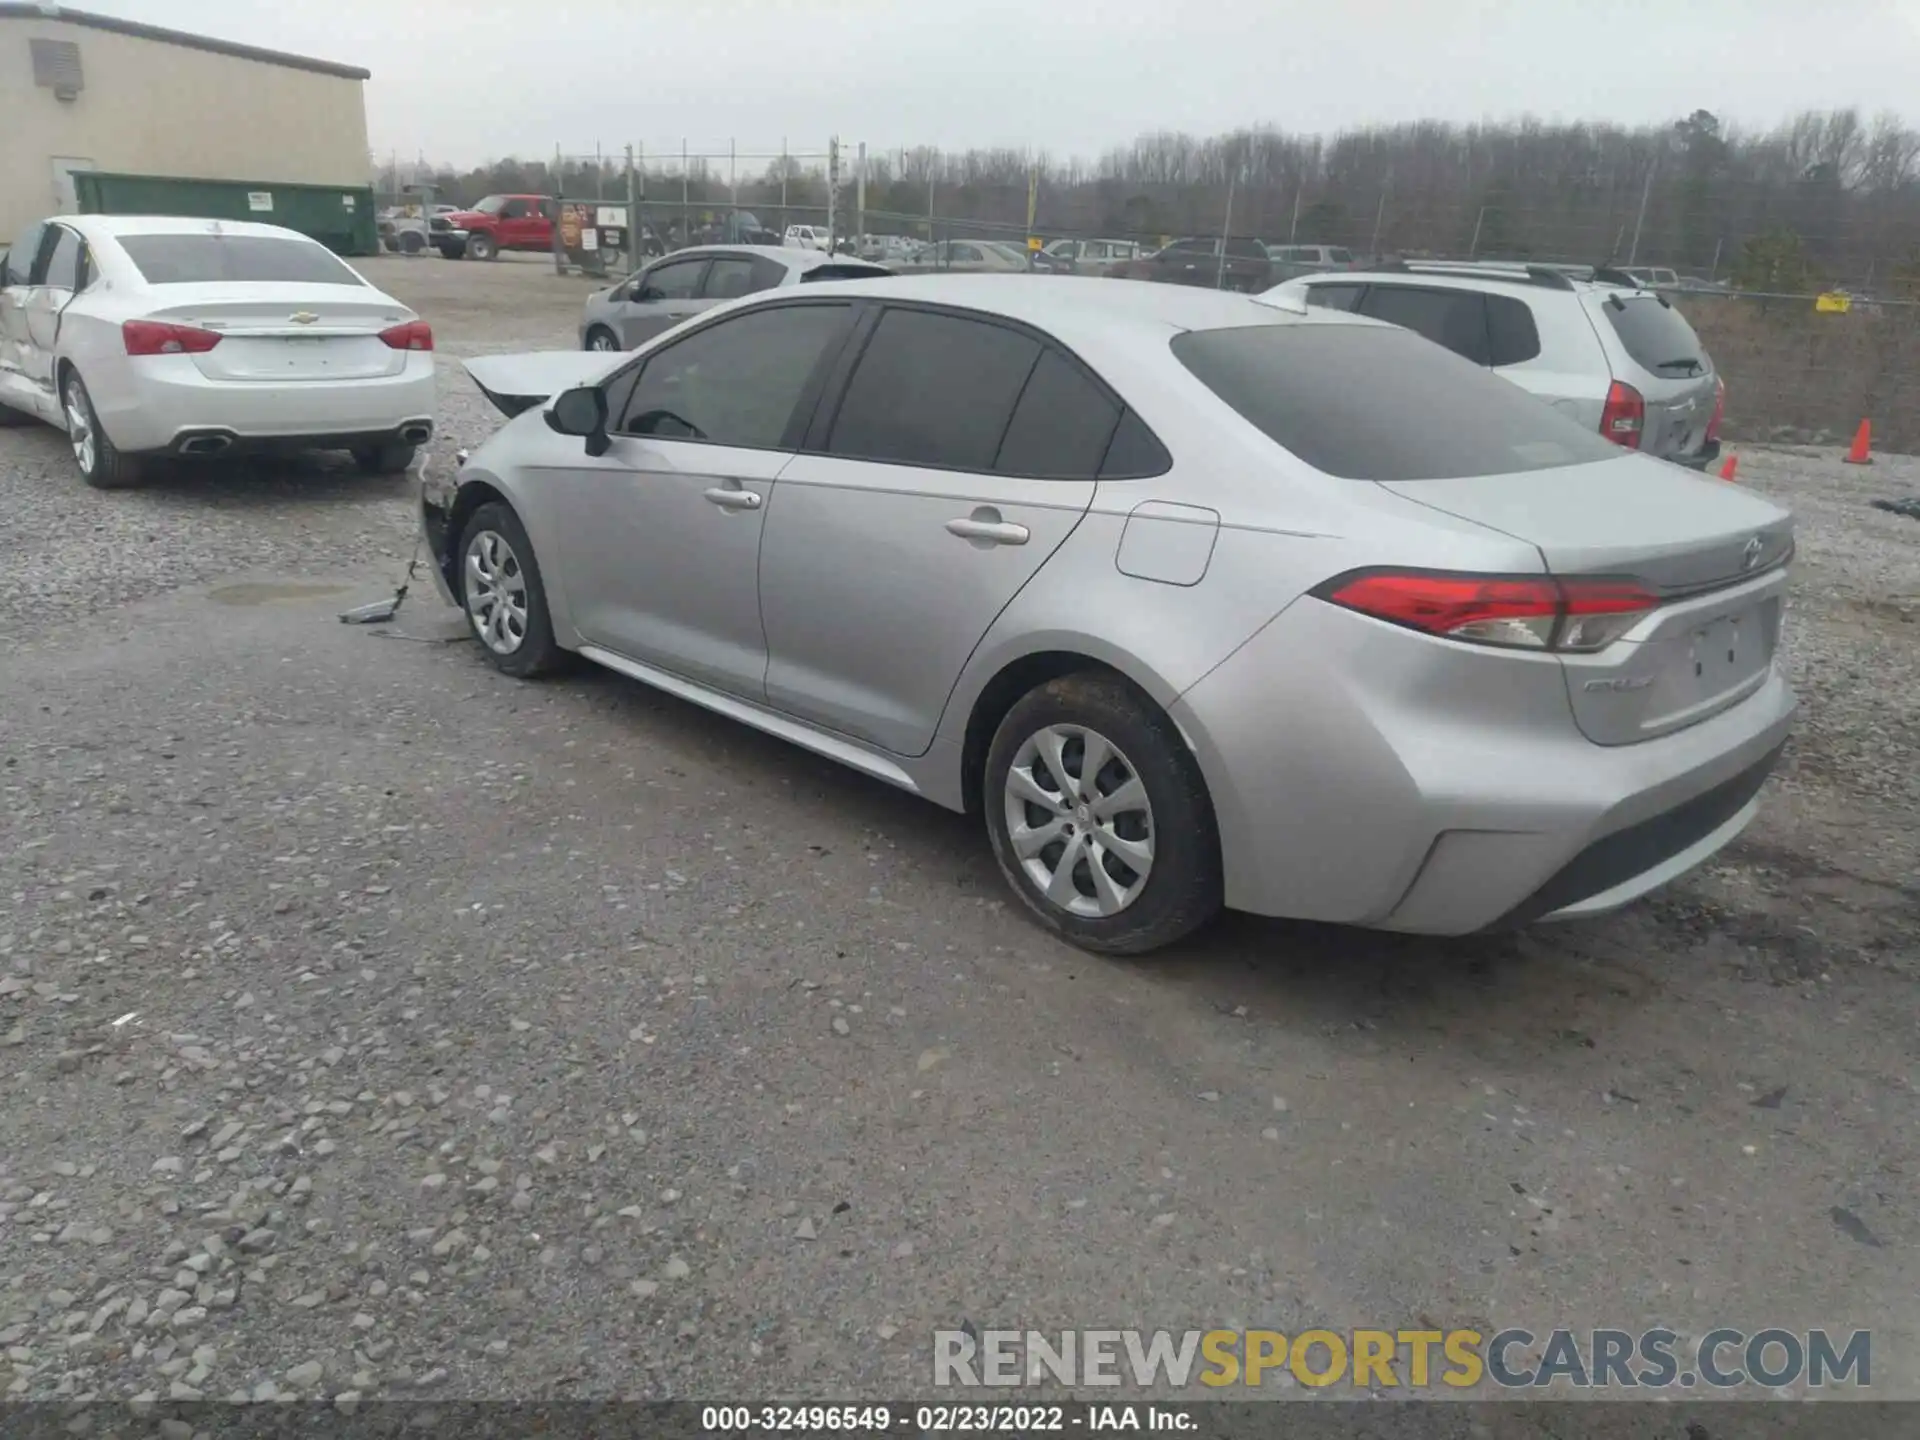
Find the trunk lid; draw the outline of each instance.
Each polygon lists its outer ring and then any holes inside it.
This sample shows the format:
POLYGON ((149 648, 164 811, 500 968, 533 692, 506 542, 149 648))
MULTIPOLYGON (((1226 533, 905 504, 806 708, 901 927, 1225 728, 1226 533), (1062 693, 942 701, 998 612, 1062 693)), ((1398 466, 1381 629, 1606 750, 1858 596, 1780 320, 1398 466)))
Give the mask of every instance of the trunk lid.
POLYGON ((144 318, 209 330, 224 337, 213 349, 191 356, 198 370, 210 379, 234 382, 367 379, 401 372, 408 352, 387 346, 379 337, 382 331, 415 319, 410 310, 366 287, 292 287, 276 283, 249 284, 167 285, 165 305, 151 310, 144 318))
POLYGON ((595 383, 626 363, 627 357, 611 357, 603 352, 567 350, 484 356, 463 361, 464 368, 495 407, 510 418, 540 405, 555 394, 575 386, 595 383))
POLYGON ((1717 376, 1710 357, 1683 314, 1662 297, 1647 291, 1621 290, 1587 297, 1589 316, 1607 344, 1616 379, 1633 387, 1642 395, 1646 409, 1639 451, 1658 458, 1677 459, 1697 453, 1703 447, 1717 400, 1717 376))
POLYGON ((1496 476, 1384 483, 1384 488, 1404 498, 1532 544, 1553 575, 1632 577, 1662 596, 1662 604, 1627 636, 1596 654, 1562 654, 1573 713, 1580 730, 1596 744, 1623 745, 1655 738, 1718 714, 1759 689, 1770 672, 1779 638, 1793 534, 1792 515, 1744 490, 1627 453, 1618 459, 1561 469, 1496 476))

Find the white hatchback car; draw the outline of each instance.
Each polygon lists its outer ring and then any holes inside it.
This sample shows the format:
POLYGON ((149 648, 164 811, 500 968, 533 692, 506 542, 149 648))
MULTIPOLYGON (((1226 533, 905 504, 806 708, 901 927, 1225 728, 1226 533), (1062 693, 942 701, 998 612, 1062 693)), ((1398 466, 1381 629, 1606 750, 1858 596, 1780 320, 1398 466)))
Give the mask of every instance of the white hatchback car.
POLYGON ((364 469, 385 473, 404 471, 432 432, 436 405, 432 332, 416 313, 376 288, 321 244, 283 227, 203 218, 64 216, 27 227, 0 260, 0 424, 31 416, 66 430, 84 479, 100 489, 138 484, 144 458, 326 449, 349 450, 364 469))

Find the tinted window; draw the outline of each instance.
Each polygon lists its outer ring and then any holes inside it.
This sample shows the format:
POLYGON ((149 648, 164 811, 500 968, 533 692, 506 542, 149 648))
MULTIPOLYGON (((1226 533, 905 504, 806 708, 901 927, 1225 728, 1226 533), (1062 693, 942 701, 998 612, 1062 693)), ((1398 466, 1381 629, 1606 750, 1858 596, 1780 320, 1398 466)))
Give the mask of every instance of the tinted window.
POLYGON ((31 224, 17 236, 7 253, 3 282, 7 286, 25 286, 29 282, 45 231, 44 223, 31 224))
POLYGON ((1483 298, 1479 292, 1460 290, 1432 290, 1402 286, 1374 285, 1360 306, 1360 313, 1410 329, 1476 363, 1488 364, 1487 320, 1483 298))
POLYGON ((519 199, 513 199, 507 201, 499 212, 500 218, 522 218, 528 214, 529 207, 526 201, 519 199))
POLYGON ((1541 350, 1539 335, 1530 307, 1523 301, 1509 296, 1486 295, 1490 363, 1496 367, 1521 363, 1536 358, 1541 350))
POLYGON ((706 298, 720 300, 739 298, 756 290, 754 266, 752 260, 742 257, 721 257, 714 260, 704 282, 703 293, 706 298))
POLYGON ((704 257, 660 265, 648 273, 641 287, 639 298, 646 300, 681 300, 695 298, 708 262, 704 257))
POLYGON ((1353 256, 1350 250, 1343 248, 1335 247, 1328 252, 1330 260, 1334 263, 1343 264, 1353 264, 1353 256))
POLYGON ((1014 408, 1041 351, 1037 341, 1002 326, 919 311, 891 309, 885 313, 863 355, 834 422, 827 448, 847 457, 990 472, 1014 408))
POLYGON ((802 282, 822 282, 844 280, 857 280, 891 276, 892 272, 883 267, 864 264, 835 263, 818 266, 802 274, 802 282))
POLYGON ((64 226, 54 226, 51 231, 53 243, 41 282, 48 286, 72 290, 78 288, 79 265, 83 246, 77 234, 64 226))
POLYGON ((363 283, 354 272, 317 242, 269 235, 174 234, 119 235, 118 243, 149 285, 227 282, 300 283, 359 286, 363 283))
POLYGON ((977 247, 967 244, 954 244, 951 248, 949 255, 950 263, 976 263, 985 259, 982 253, 977 247))
POLYGON ((828 346, 841 334, 849 309, 837 304, 770 308, 724 320, 666 348, 645 362, 618 429, 626 433, 757 448, 779 447, 800 398, 828 346))
POLYGON ((1366 481, 1396 481, 1514 473, 1620 458, 1622 450, 1504 379, 1475 368, 1408 332, 1327 321, 1190 332, 1174 338, 1171 349, 1186 368, 1241 416, 1298 458, 1331 476, 1366 481), (1379 404, 1381 394, 1394 397, 1391 406, 1379 404))
POLYGON ((1308 305, 1351 312, 1365 287, 1355 284, 1326 284, 1307 286, 1308 305))
POLYGON ((1111 441, 1100 471, 1100 479, 1120 479, 1143 478, 1164 474, 1171 466, 1171 459, 1159 441, 1133 411, 1127 410, 1122 416, 1111 441))
POLYGON ((1046 350, 1035 365, 1002 440, 995 468, 999 473, 1047 478, 1094 479, 1098 474, 1122 408, 1079 367, 1054 350, 1046 350))
POLYGON ((1679 376, 1693 373, 1695 367, 1707 365, 1699 338, 1679 312, 1653 296, 1621 297, 1610 300, 1601 308, 1630 357, 1643 368, 1660 375, 1679 376))
POLYGON ((1259 241, 1250 239, 1234 239, 1226 242, 1225 254, 1239 258, 1250 258, 1265 262, 1269 259, 1266 249, 1259 241))

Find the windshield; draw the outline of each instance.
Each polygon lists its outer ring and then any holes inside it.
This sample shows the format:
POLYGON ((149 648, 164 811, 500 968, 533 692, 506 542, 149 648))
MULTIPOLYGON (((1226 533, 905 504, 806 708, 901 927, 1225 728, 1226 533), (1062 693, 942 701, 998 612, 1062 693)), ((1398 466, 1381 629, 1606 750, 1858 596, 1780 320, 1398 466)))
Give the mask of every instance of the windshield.
POLYGON ((482 199, 471 207, 472 213, 492 215, 498 213, 505 205, 507 197, 500 195, 491 195, 482 199))
POLYGON ((146 282, 153 285, 228 282, 294 283, 361 286, 365 282, 321 244, 310 240, 274 236, 165 233, 120 236, 117 241, 146 282))
POLYGON ((1260 325, 1183 333, 1170 342, 1175 357, 1214 394, 1273 441, 1326 475, 1352 480, 1386 482, 1508 474, 1617 459, 1626 452, 1512 384, 1413 332, 1393 327, 1341 323, 1260 325), (1380 405, 1381 394, 1394 396, 1392 405, 1380 405))

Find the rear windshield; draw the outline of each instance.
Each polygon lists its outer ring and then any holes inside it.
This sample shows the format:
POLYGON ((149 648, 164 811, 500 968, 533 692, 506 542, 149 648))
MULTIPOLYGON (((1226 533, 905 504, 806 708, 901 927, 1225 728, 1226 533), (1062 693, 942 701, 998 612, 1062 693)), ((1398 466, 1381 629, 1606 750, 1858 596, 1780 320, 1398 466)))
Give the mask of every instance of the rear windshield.
POLYGON ((119 236, 117 241, 147 282, 154 285, 223 282, 300 283, 359 286, 365 282, 318 242, 282 237, 175 233, 119 236))
POLYGON ((1187 332, 1171 341, 1173 352, 1186 368, 1237 413, 1299 459, 1328 475, 1351 480, 1386 482, 1516 473, 1620 458, 1624 451, 1514 385, 1408 330, 1350 323, 1297 323, 1187 332))
POLYGON ((1601 308, 1629 356, 1642 368, 1661 376, 1680 377, 1707 368, 1708 362, 1699 338, 1679 311, 1651 296, 1621 296, 1609 299, 1601 308))

